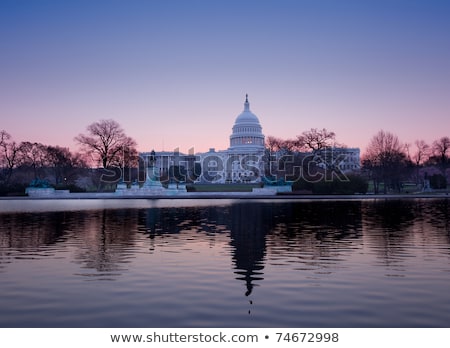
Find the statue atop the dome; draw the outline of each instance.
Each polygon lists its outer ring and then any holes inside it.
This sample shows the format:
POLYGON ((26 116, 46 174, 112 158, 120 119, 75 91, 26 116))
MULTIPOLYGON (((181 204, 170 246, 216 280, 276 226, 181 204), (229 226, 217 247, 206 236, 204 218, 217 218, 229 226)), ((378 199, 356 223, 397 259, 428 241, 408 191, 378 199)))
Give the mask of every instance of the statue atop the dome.
POLYGON ((246 94, 246 99, 244 105, 244 112, 248 112, 250 111, 249 107, 248 94, 246 94))

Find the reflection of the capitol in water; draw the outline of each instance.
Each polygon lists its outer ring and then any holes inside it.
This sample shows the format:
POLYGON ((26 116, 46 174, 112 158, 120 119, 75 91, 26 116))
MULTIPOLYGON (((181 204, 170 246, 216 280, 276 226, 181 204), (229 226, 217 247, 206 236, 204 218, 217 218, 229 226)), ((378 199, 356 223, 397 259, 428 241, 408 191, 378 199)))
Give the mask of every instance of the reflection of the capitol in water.
POLYGON ((170 207, 168 202, 145 202, 144 206, 130 208, 75 210, 52 212, 0 213, 0 273, 2 277, 0 304, 9 317, 0 314, 0 323, 5 326, 39 325, 98 326, 265 326, 331 326, 335 325, 352 326, 361 322, 368 326, 383 326, 391 315, 405 325, 440 325, 450 318, 445 304, 448 296, 444 290, 450 283, 442 274, 450 271, 448 255, 450 207, 447 200, 279 201, 209 201, 201 207, 194 201, 170 207), (51 317, 62 311, 65 319, 59 322, 51 317), (409 312, 423 311, 420 321, 409 312), (41 304, 40 310, 34 310, 36 301, 41 304), (37 320, 43 312, 46 319, 37 320), (28 313, 24 317, 15 313, 28 313), (82 305, 74 307, 78 300, 82 305))

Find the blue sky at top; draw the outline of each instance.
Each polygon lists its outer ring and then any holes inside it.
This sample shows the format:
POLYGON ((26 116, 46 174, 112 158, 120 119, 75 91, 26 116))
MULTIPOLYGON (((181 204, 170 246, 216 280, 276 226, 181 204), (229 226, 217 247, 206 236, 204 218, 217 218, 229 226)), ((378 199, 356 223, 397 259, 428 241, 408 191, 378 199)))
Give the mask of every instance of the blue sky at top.
POLYGON ((449 135, 450 89, 450 1, 379 1, 298 0, 262 1, 39 1, 1 0, 0 8, 0 129, 5 129, 16 139, 74 147, 73 138, 92 122, 104 118, 116 119, 138 143, 140 150, 180 147, 183 152, 193 147, 200 152, 211 147, 226 148, 235 117, 242 111, 245 93, 249 93, 252 111, 259 116, 265 134, 289 139, 312 127, 325 127, 336 132, 339 140, 348 145, 364 148, 370 138, 380 129, 391 131, 407 142, 422 138, 429 142, 443 135, 449 135))

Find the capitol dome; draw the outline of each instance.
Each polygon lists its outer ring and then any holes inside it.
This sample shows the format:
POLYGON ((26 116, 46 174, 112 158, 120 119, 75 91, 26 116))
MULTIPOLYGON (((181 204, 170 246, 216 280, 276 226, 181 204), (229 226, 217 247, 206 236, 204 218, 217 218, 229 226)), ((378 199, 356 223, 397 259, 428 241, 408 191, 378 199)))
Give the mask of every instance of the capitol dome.
POLYGON ((250 111, 250 106, 248 100, 248 95, 246 95, 246 99, 244 105, 244 110, 241 114, 237 116, 235 123, 232 129, 232 133, 230 137, 230 150, 245 150, 245 152, 252 151, 257 151, 264 150, 264 136, 262 133, 262 129, 257 116, 250 111))

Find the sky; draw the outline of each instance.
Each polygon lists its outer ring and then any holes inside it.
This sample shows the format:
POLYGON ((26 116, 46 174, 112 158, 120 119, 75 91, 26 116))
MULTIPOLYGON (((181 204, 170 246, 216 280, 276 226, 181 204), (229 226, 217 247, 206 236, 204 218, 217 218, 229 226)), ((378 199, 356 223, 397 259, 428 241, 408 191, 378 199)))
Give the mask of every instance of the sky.
POLYGON ((310 128, 325 128, 336 133, 338 142, 364 150, 371 138, 381 129, 392 132, 407 144, 421 138, 429 143, 443 136, 450 136, 450 1, 440 0, 216 0, 85 0, 69 1, 0 0, 0 129, 6 130, 17 141, 29 141, 78 149, 73 137, 85 132, 88 125, 102 119, 115 119, 137 143, 139 151, 180 149, 183 153, 192 148, 197 152, 227 149, 234 120, 244 109, 245 94, 249 94, 250 108, 259 118, 264 134, 286 139, 293 138, 310 128))

